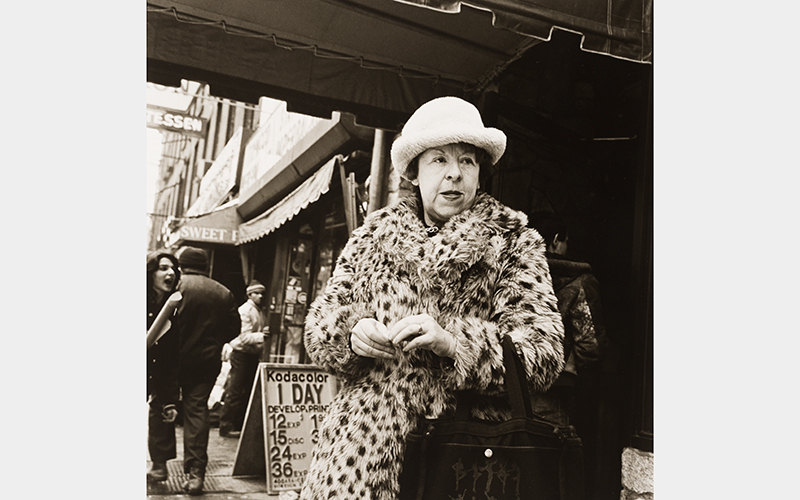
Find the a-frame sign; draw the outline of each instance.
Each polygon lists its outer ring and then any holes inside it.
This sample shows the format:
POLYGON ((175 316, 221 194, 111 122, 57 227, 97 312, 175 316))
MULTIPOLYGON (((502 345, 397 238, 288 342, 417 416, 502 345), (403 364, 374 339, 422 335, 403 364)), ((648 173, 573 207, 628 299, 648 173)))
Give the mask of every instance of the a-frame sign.
POLYGON ((312 449, 317 440, 320 425, 326 414, 336 392, 336 381, 334 377, 313 365, 259 363, 237 449, 232 472, 232 476, 257 476, 266 474, 267 493, 300 489, 310 466, 312 449))

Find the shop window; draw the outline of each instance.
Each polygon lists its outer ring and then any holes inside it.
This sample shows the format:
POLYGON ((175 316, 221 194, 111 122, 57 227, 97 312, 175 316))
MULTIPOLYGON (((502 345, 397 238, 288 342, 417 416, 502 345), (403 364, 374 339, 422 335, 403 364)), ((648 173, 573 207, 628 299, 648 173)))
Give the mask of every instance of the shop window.
POLYGON ((304 345, 304 326, 308 308, 315 298, 323 292, 333 272, 336 260, 347 242, 348 236, 341 198, 337 198, 331 203, 319 206, 319 211, 304 214, 310 222, 300 224, 290 231, 290 236, 278 243, 275 264, 275 277, 272 285, 276 291, 270 299, 270 329, 281 332, 272 343, 268 363, 312 364, 306 353, 304 345))
POLYGON ((327 285, 328 281, 332 275, 336 260, 346 244, 347 238, 347 230, 342 211, 334 210, 325 217, 318 246, 318 250, 316 263, 314 288, 312 300, 323 293, 327 285))
POLYGON ((305 363, 305 352, 303 342, 303 331, 311 283, 311 274, 312 240, 300 234, 298 238, 291 242, 287 254, 285 278, 283 282, 282 304, 277 304, 276 310, 280 315, 280 335, 278 341, 273 347, 270 362, 298 364, 305 363))

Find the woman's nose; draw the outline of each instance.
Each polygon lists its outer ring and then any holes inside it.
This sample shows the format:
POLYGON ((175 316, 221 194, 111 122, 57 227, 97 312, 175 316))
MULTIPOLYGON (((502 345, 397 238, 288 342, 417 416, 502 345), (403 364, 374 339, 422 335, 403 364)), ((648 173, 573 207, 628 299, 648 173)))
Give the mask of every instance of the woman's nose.
POLYGON ((448 180, 459 179, 461 176, 461 171, 459 167, 457 162, 452 162, 448 164, 446 172, 446 177, 448 180))

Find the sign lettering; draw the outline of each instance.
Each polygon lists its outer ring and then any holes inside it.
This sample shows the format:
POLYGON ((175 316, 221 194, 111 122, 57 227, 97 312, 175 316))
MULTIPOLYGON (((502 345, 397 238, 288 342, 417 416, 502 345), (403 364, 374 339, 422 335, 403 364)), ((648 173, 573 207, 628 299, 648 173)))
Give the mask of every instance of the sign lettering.
POLYGON ((234 244, 237 231, 225 229, 196 226, 182 226, 179 230, 170 234, 168 240, 168 245, 173 245, 182 240, 208 242, 225 243, 234 244))
POLYGON ((176 112, 147 107, 147 126, 164 130, 183 133, 199 137, 203 136, 206 120, 202 118, 181 114, 176 112))
POLYGON ((283 490, 299 490, 310 466, 313 447, 318 440, 320 426, 327 414, 335 392, 335 378, 311 365, 288 365, 264 364, 262 375, 264 383, 264 400, 266 404, 266 430, 265 443, 268 493, 283 490))

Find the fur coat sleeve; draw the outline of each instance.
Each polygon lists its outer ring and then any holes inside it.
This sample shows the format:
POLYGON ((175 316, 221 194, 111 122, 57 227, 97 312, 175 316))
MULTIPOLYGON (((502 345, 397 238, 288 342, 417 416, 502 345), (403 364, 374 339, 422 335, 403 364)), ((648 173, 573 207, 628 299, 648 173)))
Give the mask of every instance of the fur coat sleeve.
POLYGON ((449 385, 456 389, 476 389, 493 393, 502 385, 505 372, 502 355, 502 338, 510 336, 522 357, 532 390, 544 391, 554 382, 563 367, 563 328, 546 265, 543 240, 534 230, 525 229, 501 242, 497 257, 497 278, 491 298, 490 314, 486 315, 453 315, 443 326, 455 336, 458 344, 454 370, 448 376, 449 385))

